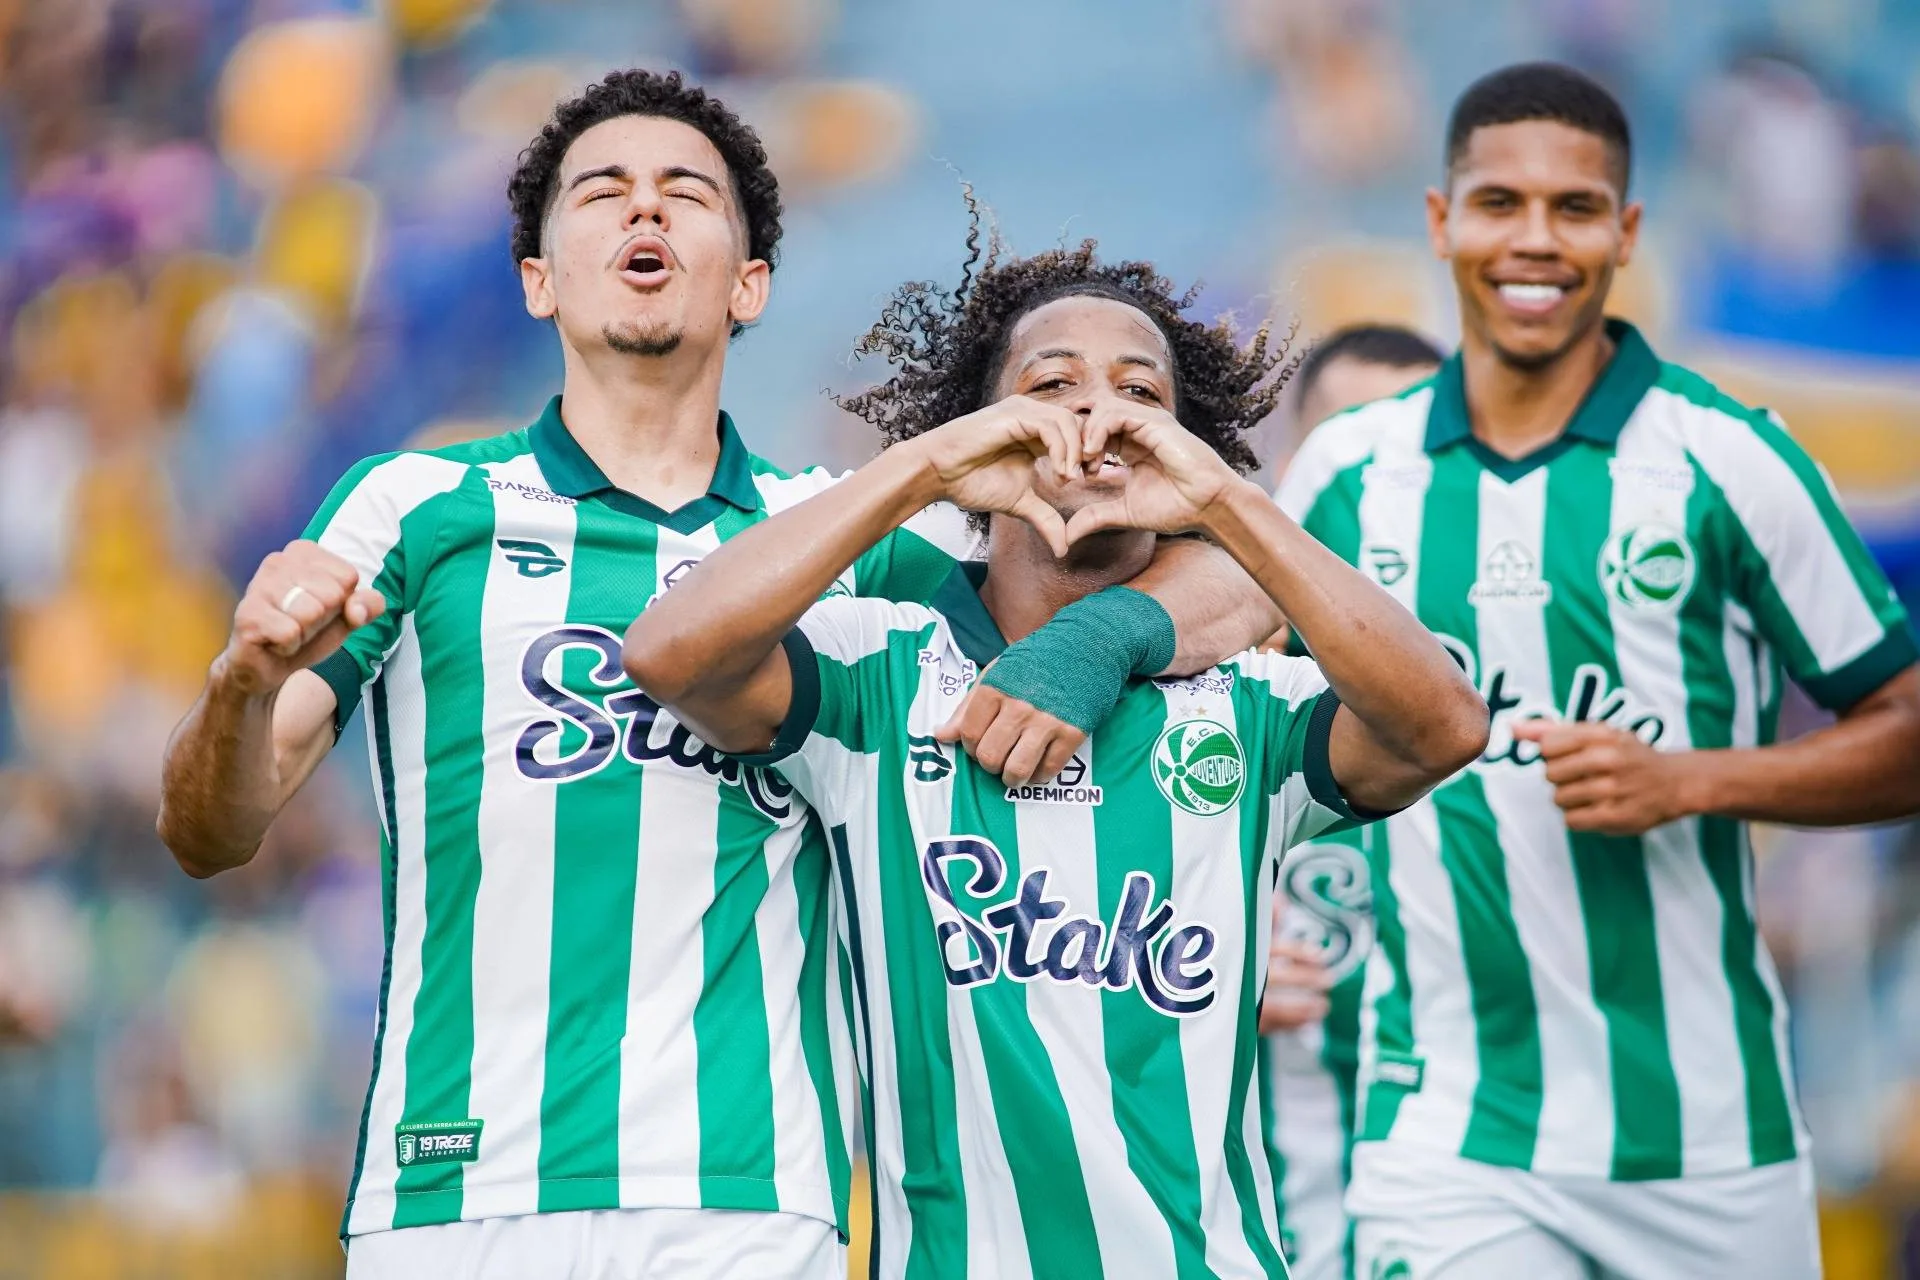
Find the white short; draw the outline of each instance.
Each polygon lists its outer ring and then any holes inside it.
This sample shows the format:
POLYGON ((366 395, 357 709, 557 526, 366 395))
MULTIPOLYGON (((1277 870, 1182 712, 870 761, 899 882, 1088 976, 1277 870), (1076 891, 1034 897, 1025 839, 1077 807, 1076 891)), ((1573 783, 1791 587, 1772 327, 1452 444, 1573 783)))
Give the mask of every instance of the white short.
POLYGON ((1550 1177, 1381 1142, 1364 1142, 1354 1152, 1346 1207, 1355 1221, 1355 1274, 1380 1280, 1701 1280, 1817 1280, 1821 1273, 1812 1169, 1806 1159, 1747 1170, 1645 1182, 1550 1177))
POLYGON ((406 1228, 354 1236, 348 1244, 347 1280, 644 1280, 846 1280, 846 1251, 833 1225, 793 1213, 666 1208, 557 1212, 406 1228))

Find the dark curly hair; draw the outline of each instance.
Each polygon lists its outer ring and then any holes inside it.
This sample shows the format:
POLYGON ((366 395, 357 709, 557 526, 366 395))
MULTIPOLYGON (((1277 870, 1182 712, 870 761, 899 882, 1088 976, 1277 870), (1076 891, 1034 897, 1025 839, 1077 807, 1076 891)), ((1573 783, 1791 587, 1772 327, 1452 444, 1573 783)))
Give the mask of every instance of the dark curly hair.
POLYGON ((1069 296, 1105 297, 1126 303, 1147 316, 1164 336, 1173 360, 1174 415, 1241 475, 1255 470, 1259 462, 1244 436, 1271 411, 1281 388, 1298 363, 1288 357, 1296 325, 1276 341, 1269 320, 1242 346, 1228 317, 1207 325, 1185 318, 1200 286, 1176 295, 1171 281, 1146 262, 1102 263, 1094 240, 1024 258, 1008 258, 997 231, 988 230, 983 247, 981 206, 967 189, 970 223, 960 285, 950 293, 928 281, 901 285, 855 350, 858 355, 879 355, 898 370, 889 380, 858 395, 837 399, 841 407, 879 428, 887 445, 910 439, 991 403, 1017 321, 1045 304, 1069 296))
POLYGON ((541 254, 544 223, 556 196, 560 164, 567 149, 583 133, 601 122, 629 115, 658 117, 680 121, 701 132, 715 147, 728 167, 736 204, 746 224, 749 256, 776 266, 783 211, 776 178, 769 167, 765 149, 755 130, 702 88, 685 83, 678 70, 659 74, 642 68, 614 71, 579 95, 558 105, 548 123, 522 152, 507 188, 513 223, 511 246, 514 262, 541 254))

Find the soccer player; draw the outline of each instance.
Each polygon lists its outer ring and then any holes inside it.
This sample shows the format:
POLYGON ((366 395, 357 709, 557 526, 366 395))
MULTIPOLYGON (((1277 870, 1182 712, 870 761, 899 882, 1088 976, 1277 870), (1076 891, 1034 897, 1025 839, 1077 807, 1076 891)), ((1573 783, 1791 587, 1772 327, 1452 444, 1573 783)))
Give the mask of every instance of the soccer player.
MULTIPOLYGON (((1286 860, 1276 900, 1277 930, 1262 1011, 1260 1062, 1263 1107, 1284 1243, 1294 1280, 1337 1280, 1350 1274, 1349 1224, 1341 1205, 1354 1123, 1362 972, 1374 937, 1366 843, 1372 826, 1326 835, 1293 851, 1286 860)), ((1341 329, 1318 342, 1301 362, 1292 391, 1295 440, 1344 409, 1398 393, 1436 370, 1443 356, 1424 336, 1397 326, 1367 324, 1341 329)))
POLYGON ((1697 374, 1661 361, 1632 326, 1603 317, 1610 283, 1633 252, 1643 210, 1629 199, 1630 138, 1622 109, 1603 88, 1569 68, 1533 63, 1493 72, 1462 94, 1447 125, 1445 185, 1426 196, 1431 243, 1453 270, 1463 334, 1460 351, 1414 391, 1344 414, 1309 436, 1281 484, 1280 506, 1420 616, 1477 682, 1493 714, 1491 746, 1471 769, 1376 829, 1371 850, 1378 942, 1364 982, 1360 1128, 1348 1196, 1359 1274, 1452 1280, 1818 1276, 1815 1210, 1805 1132, 1794 1101, 1781 990, 1754 924, 1747 820, 1819 826, 1888 820, 1920 809, 1920 671, 1909 623, 1818 469, 1772 414, 1737 403, 1697 374), (1837 723, 1783 743, 1773 739, 1783 677, 1838 715, 1837 723))
MULTIPOLYGON (((821 828, 783 779, 722 758, 625 681, 619 630, 722 541, 829 483, 819 471, 789 478, 749 453, 718 403, 729 338, 764 308, 781 221, 777 185, 753 130, 679 76, 619 71, 558 108, 512 176, 513 247, 530 313, 553 321, 564 355, 564 391, 530 427, 466 445, 370 458, 348 472, 298 541, 264 561, 236 611, 232 638, 167 752, 160 831, 186 871, 204 877, 244 863, 364 697, 383 832, 386 963, 372 1073, 343 1229, 353 1277, 722 1276, 840 1278, 848 1162, 836 1083, 850 1067, 821 828)), ((1118 695, 1130 662, 1162 667, 1213 623, 1175 628, 1166 611, 1134 592, 1096 606, 1065 641, 1076 662, 1073 715, 1094 723, 1118 695)), ((1008 696, 993 693, 951 729, 1017 784, 1071 753, 1079 731, 1008 696)), ((955 570, 936 545, 902 532, 838 579, 839 589, 920 598, 955 570)), ((1206 594, 1210 563, 1245 577, 1215 548, 1170 546, 1172 614, 1206 594)), ((1260 634, 1260 617, 1200 665, 1260 634)))
POLYGON ((1270 930, 1273 869, 1287 843, 1410 801, 1482 749, 1486 712, 1460 671, 1408 613, 1297 529, 1242 473, 1254 464, 1241 434, 1265 412, 1265 334, 1242 351, 1225 329, 1186 321, 1178 295, 1145 264, 1100 265, 1090 246, 985 266, 954 296, 904 291, 875 334, 901 371, 853 405, 882 426, 891 447, 826 497, 789 509, 720 550, 629 629, 625 662, 636 681, 719 746, 761 752, 823 813, 834 843, 867 1070, 878 1276, 1283 1276, 1253 1084, 1258 992, 1270 930), (1052 786, 1009 788, 930 737, 1004 645, 1133 573, 1153 552, 1154 531, 1200 530, 1229 550, 1318 649, 1320 663, 1255 651, 1187 680, 1131 683, 1117 710, 1052 786), (923 605, 817 598, 909 514, 938 499, 991 515, 987 565, 923 605))

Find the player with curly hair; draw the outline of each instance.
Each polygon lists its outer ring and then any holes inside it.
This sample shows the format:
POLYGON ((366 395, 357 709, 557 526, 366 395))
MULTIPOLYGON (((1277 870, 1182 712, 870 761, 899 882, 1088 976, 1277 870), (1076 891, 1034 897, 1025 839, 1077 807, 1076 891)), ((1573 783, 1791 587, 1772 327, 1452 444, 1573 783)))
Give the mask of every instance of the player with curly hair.
MULTIPOLYGON (((350 1277, 743 1276, 840 1280, 850 1171, 838 1085, 847 1037, 828 898, 825 832, 785 780, 721 757, 622 677, 619 631, 724 539, 834 483, 817 468, 791 477, 750 453, 719 402, 729 344, 766 306, 782 226, 779 187, 753 129, 679 74, 617 71, 557 108, 511 176, 512 247, 529 313, 552 322, 564 357, 563 388, 532 426, 473 443, 366 459, 338 484, 302 538, 263 562, 238 609, 232 639, 167 753, 160 831, 186 871, 203 877, 243 864, 363 700, 384 830, 386 969, 372 1071, 344 1223, 350 1277)), ((1222 552, 1170 546, 1141 577, 1142 594, 1107 611, 1098 653, 1045 629, 1011 652, 1002 688, 981 687, 954 733, 993 771, 1069 754, 1117 700, 1129 671, 1194 670, 1259 635, 1267 609, 1222 552), (1073 681, 1012 683, 1066 647, 1076 651, 1073 681)), ((922 517, 840 578, 842 590, 917 600, 968 548, 965 527, 953 512, 922 517)))
MULTIPOLYGON (((1407 805, 1485 746, 1486 708, 1441 646, 1383 592, 1293 525, 1244 474, 1254 463, 1243 435, 1271 406, 1285 347, 1187 319, 1189 302, 1147 263, 1102 264, 1091 244, 1011 261, 976 241, 961 287, 905 286, 861 346, 895 363, 892 380, 846 403, 884 433, 890 446, 848 480, 727 542, 632 623, 624 651, 628 674, 706 740, 784 778, 823 815, 832 837, 865 1079, 877 1276, 1284 1276, 1252 1074, 1275 869, 1288 844, 1407 805), (1227 550, 1314 647, 1317 661, 1252 651, 1183 680, 1135 680, 1084 748, 1038 784, 1010 786, 946 747, 936 733, 1012 639, 1079 620, 1153 557, 1158 535, 1197 531, 1227 550), (960 566, 926 605, 821 595, 914 511, 944 500, 988 519, 987 562, 960 566)), ((1094 653, 1098 627, 1078 630, 1094 653)))

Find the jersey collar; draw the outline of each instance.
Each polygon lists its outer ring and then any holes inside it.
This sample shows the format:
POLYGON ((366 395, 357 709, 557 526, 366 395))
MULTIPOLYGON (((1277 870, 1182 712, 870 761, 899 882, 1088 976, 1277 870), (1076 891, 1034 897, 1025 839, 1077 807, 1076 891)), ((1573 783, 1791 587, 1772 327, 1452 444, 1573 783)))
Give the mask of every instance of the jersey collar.
POLYGON ((978 593, 986 577, 987 564, 976 561, 962 561, 954 564, 946 579, 935 589, 928 601, 930 606, 944 617, 963 655, 982 668, 997 659, 1008 644, 978 593))
MULTIPOLYGON (((1637 329, 1626 321, 1606 319, 1606 331, 1616 344, 1615 352, 1558 439, 1543 448, 1557 450, 1569 436, 1612 447, 1629 417, 1660 376, 1660 362, 1637 329)), ((1443 363, 1435 378, 1424 449, 1429 453, 1463 442, 1473 443, 1461 357, 1458 351, 1443 363)), ((1525 467, 1533 459, 1500 460, 1508 465, 1525 467)))
POLYGON ((706 494, 670 513, 614 485, 571 434, 560 417, 561 396, 554 396, 527 434, 537 462, 550 487, 558 494, 576 499, 602 495, 609 506, 685 533, 710 523, 726 505, 748 513, 759 510, 762 504, 747 450, 728 414, 721 412, 718 419, 720 453, 706 494))

